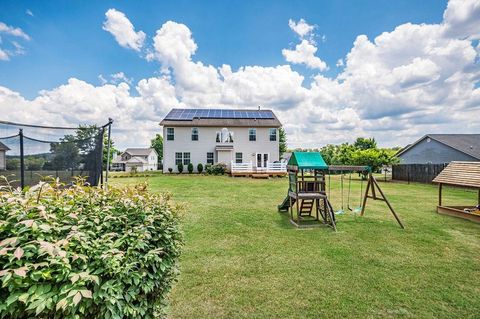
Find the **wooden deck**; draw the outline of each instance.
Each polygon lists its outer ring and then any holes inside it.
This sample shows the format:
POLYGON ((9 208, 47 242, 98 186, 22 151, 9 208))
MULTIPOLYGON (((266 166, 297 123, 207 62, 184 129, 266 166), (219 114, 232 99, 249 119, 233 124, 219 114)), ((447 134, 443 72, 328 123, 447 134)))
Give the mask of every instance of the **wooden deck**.
POLYGON ((262 178, 277 177, 286 176, 288 172, 263 172, 247 171, 244 171, 240 172, 230 172, 231 177, 243 177, 262 178))

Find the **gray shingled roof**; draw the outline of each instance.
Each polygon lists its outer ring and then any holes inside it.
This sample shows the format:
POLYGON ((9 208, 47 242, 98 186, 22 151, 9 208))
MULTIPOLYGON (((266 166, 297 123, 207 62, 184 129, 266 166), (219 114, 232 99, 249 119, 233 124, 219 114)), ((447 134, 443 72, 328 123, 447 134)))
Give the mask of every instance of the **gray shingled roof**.
POLYGON ((427 134, 420 139, 414 143, 404 148, 404 149, 397 153, 397 156, 404 153, 413 147, 418 143, 428 137, 441 143, 457 150, 473 157, 480 160, 480 134, 427 134))
POLYGON ((5 150, 6 151, 10 150, 10 148, 6 146, 6 145, 1 142, 0 143, 0 150, 5 150))
POLYGON ((124 151, 130 154, 132 156, 148 156, 151 152, 154 149, 150 148, 128 148, 124 151))

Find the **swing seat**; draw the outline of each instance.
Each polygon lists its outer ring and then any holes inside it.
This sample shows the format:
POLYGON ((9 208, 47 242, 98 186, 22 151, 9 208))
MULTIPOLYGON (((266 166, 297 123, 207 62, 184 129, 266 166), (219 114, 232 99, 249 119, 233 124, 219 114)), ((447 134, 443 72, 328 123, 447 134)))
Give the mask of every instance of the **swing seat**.
POLYGON ((333 213, 336 215, 341 215, 345 213, 343 209, 341 209, 335 212, 333 213))
POLYGON ((360 213, 362 209, 361 205, 360 207, 355 207, 353 211, 355 213, 360 213))

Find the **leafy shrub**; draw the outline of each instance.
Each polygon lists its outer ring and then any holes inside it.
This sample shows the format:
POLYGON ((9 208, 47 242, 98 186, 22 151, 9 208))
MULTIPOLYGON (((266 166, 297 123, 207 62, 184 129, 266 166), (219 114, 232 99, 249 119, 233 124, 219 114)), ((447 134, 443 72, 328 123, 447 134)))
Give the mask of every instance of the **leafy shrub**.
POLYGON ((200 162, 197 166, 197 172, 201 174, 203 171, 203 166, 200 162))
POLYGON ((20 169, 20 159, 16 158, 7 158, 6 161, 6 169, 9 170, 16 170, 20 169))
POLYGON ((189 163, 187 167, 187 169, 190 174, 194 172, 193 171, 194 168, 192 163, 189 163))
POLYGON ((212 164, 206 164, 205 166, 205 170, 206 174, 211 174, 211 168, 212 164))
POLYGON ((168 169, 169 173, 172 173, 173 170, 170 166, 168 169))
POLYGON ((37 170, 41 170, 45 163, 45 159, 37 157, 26 157, 25 160, 25 165, 27 170, 35 171, 37 170))
POLYGON ((181 163, 177 165, 178 172, 181 173, 183 172, 183 163, 182 165, 181 163))
POLYGON ((219 163, 207 167, 206 169, 206 173, 208 174, 217 175, 224 175, 226 171, 227 166, 223 163, 219 163))
POLYGON ((177 212, 179 208, 172 205, 168 195, 147 193, 145 185, 121 189, 110 188, 108 192, 101 189, 74 185, 70 188, 42 183, 31 188, 24 194, 16 190, 0 189, 0 273, 0 318, 155 318, 162 315, 165 305, 165 298, 178 273, 177 265, 181 244, 177 212))

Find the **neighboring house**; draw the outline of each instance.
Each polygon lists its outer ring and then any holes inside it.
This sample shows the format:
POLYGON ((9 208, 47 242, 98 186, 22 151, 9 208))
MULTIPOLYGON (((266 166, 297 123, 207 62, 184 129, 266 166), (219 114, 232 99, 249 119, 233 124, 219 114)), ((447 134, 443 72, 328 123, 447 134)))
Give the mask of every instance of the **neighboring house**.
POLYGON ((192 162, 195 172, 199 163, 207 164, 225 163, 230 171, 237 167, 254 172, 272 170, 277 166, 279 159, 279 129, 282 125, 271 110, 233 110, 211 109, 172 109, 162 121, 164 141, 163 146, 163 171, 167 172, 169 168, 178 173, 177 165, 181 163, 185 166, 192 162))
POLYGON ((124 171, 128 172, 136 169, 138 172, 154 170, 158 170, 158 155, 154 148, 127 148, 125 151, 112 160, 112 171, 124 171))
POLYGON ((480 134, 427 134, 414 143, 409 145, 397 153, 400 160, 400 164, 428 164, 426 163, 439 164, 448 163, 452 161, 480 161, 480 134))
POLYGON ((289 163, 287 162, 289 161, 292 154, 291 152, 286 152, 281 156, 281 160, 280 158, 281 162, 289 163))
POLYGON ((6 170, 6 152, 10 150, 6 145, 1 142, 0 143, 0 170, 6 170))

